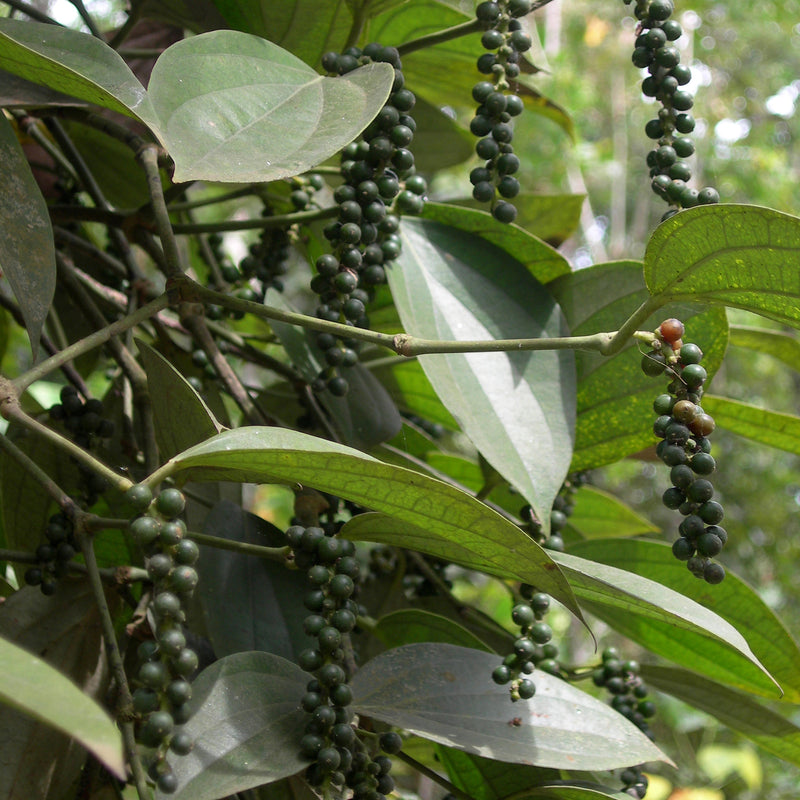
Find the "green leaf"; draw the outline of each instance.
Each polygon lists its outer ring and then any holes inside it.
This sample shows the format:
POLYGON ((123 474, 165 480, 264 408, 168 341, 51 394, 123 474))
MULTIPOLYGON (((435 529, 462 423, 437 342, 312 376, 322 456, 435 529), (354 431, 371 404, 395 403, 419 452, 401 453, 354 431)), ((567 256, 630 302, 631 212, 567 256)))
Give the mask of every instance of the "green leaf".
POLYGON ((800 765, 800 727, 743 693, 723 686, 685 670, 655 665, 642 665, 641 674, 648 686, 671 695, 707 713, 732 729, 742 734, 766 750, 796 765, 800 765))
POLYGON ((337 153, 366 127, 388 97, 394 74, 392 66, 382 63, 368 65, 338 78, 323 77, 287 51, 264 39, 235 31, 215 31, 180 41, 167 49, 156 62, 149 85, 149 94, 162 122, 166 144, 176 166, 174 181, 207 180, 234 182, 265 182, 295 175, 308 170, 337 153))
POLYGON ((474 560, 504 571, 507 560, 521 560, 521 553, 533 560, 524 565, 531 582, 558 599, 580 618, 580 613, 566 582, 546 552, 533 543, 519 528, 471 496, 442 482, 411 470, 385 464, 354 449, 295 431, 265 427, 243 427, 220 434, 174 457, 159 473, 161 477, 180 473, 183 480, 224 480, 261 483, 301 483, 356 502, 423 529, 439 545, 460 547, 474 560))
POLYGON ((474 800, 502 800, 513 795, 524 797, 523 793, 532 787, 543 782, 557 780, 560 776, 560 772, 553 769, 506 763, 463 752, 453 748, 439 745, 436 750, 440 761, 445 768, 452 783, 470 796, 474 800))
MULTIPOLYGON (((730 684, 761 695, 778 697, 780 689, 753 652, 742 634, 731 624, 716 613, 663 584, 624 570, 565 553, 554 553, 554 560, 562 567, 583 607, 624 635, 659 655, 730 684)), ((625 540, 614 540, 614 546, 622 547, 629 543, 625 540)), ((686 568, 676 563, 675 572, 682 571, 686 568)), ((593 543, 583 543, 580 547, 589 547, 593 543)))
POLYGON ((170 457, 219 433, 224 429, 200 396, 182 375, 158 352, 142 341, 136 341, 147 377, 159 450, 162 457, 170 457))
MULTIPOLYGON (((578 380, 575 449, 570 470, 579 471, 611 463, 653 445, 655 441, 651 428, 653 398, 665 390, 667 380, 660 382, 644 375, 640 367, 641 353, 632 340, 621 352, 611 358, 594 353, 580 352, 575 355, 578 380), (631 424, 631 420, 641 420, 641 425, 631 424)), ((647 298, 640 262, 623 261, 596 265, 559 278, 547 286, 559 303, 573 335, 585 335, 616 330, 647 298)), ((712 376, 721 362, 727 342, 727 318, 723 309, 704 310, 698 306, 673 304, 651 315, 641 327, 655 329, 665 317, 675 316, 683 320, 687 327, 686 338, 700 345, 704 353, 704 366, 712 376)))
POLYGON ((0 67, 31 81, 49 88, 138 119, 159 137, 159 121, 146 91, 117 52, 100 39, 62 26, 6 18, 0 20, 0 67))
MULTIPOLYGON (((237 652, 256 650, 271 653, 293 661, 299 651, 310 645, 301 625, 307 613, 303 605, 303 598, 307 590, 306 579, 302 572, 287 569, 283 564, 201 544, 200 569, 202 578, 194 594, 203 608, 203 618, 215 655, 221 657, 237 652)), ((237 504, 223 500, 212 508, 203 524, 203 533, 230 540, 269 547, 283 546, 286 542, 281 532, 267 521, 245 511, 237 504)))
MULTIPOLYGON (((751 587, 735 574, 729 572, 722 584, 712 587, 698 580, 676 562, 669 546, 665 543, 642 540, 612 540, 577 543, 570 548, 570 553, 628 571, 649 579, 667 584, 674 590, 710 609, 746 635, 750 649, 784 690, 783 701, 800 702, 800 649, 782 622, 751 587)), ((758 692, 774 698, 774 691, 758 692)), ((723 680, 719 672, 712 675, 716 680, 723 680)), ((686 663, 695 670, 696 664, 686 663)))
MULTIPOLYGON (((542 195, 522 192, 513 201, 518 213, 515 224, 552 246, 557 247, 576 231, 579 225, 582 206, 586 195, 542 195)), ((485 209, 487 205, 470 198, 447 200, 451 204, 478 209, 485 209)))
POLYGON ((418 360, 407 360, 399 356, 393 363, 387 363, 372 370, 387 390, 399 408, 431 422, 440 424, 451 430, 458 430, 458 424, 440 400, 418 360))
POLYGON ((732 204, 694 207, 675 215, 657 228, 647 246, 645 257, 645 277, 650 293, 660 299, 692 299, 742 308, 796 327, 800 326, 800 218, 762 207, 732 204))
POLYGON ((489 652, 493 652, 489 646, 468 630, 454 621, 443 616, 418 609, 402 609, 381 617, 371 632, 389 647, 396 647, 407 644, 425 642, 435 642, 451 644, 489 652))
POLYGON ((213 0, 214 4, 231 28, 260 36, 279 45, 310 65, 318 65, 323 54, 328 51, 340 52, 343 48, 353 21, 352 14, 346 2, 321 3, 311 0, 213 0))
POLYGON ((5 703, 75 738, 97 757, 108 769, 122 779, 126 774, 121 735, 114 722, 103 709, 60 672, 22 648, 0 636, 0 661, 3 665, 3 680, 0 686, 0 700, 5 703))
POLYGON ((602 800, 606 798, 610 800, 626 800, 630 795, 603 786, 581 782, 561 781, 554 782, 534 787, 524 795, 525 800, 602 800))
POLYGON ((460 206, 428 202, 422 214, 423 218, 446 225, 464 232, 473 234, 497 246, 525 266, 533 277, 543 284, 571 271, 567 260, 555 249, 517 225, 500 223, 484 210, 468 209, 460 206))
POLYGON ((214 800, 295 774, 309 763, 300 757, 300 743, 308 716, 299 706, 309 675, 292 663, 269 653, 249 652, 235 654, 219 660, 203 671, 193 684, 192 715, 188 723, 181 728, 193 738, 194 747, 188 755, 170 758, 170 765, 180 783, 176 794, 157 794, 159 800, 169 797, 178 800, 214 800))
POLYGON ((656 760, 669 761, 638 729, 605 704, 552 675, 536 672, 536 698, 511 703, 508 688, 494 684, 490 673, 501 661, 495 655, 446 644, 411 644, 382 654, 364 665, 352 679, 353 710, 442 744, 502 761, 548 767, 585 770, 610 769, 656 760))
POLYGON ((0 70, 0 107, 7 108, 24 108, 29 109, 53 106, 65 106, 86 107, 87 103, 20 77, 4 70, 0 70))
POLYGON ((161 21, 178 28, 185 28, 196 33, 225 27, 225 21, 215 8, 211 0, 131 0, 130 4, 132 9, 131 14, 134 18, 142 17, 161 21))
POLYGON ((612 495, 592 486, 583 486, 577 495, 574 509, 569 519, 569 526, 586 539, 594 539, 611 536, 618 537, 634 536, 659 531, 659 528, 612 495))
POLYGON ((462 163, 472 157, 474 146, 474 138, 470 132, 434 105, 418 97, 413 109, 413 117, 417 124, 412 147, 415 155, 415 166, 420 173, 430 174, 462 163))
POLYGON ((800 368, 800 340, 793 334, 760 328, 732 325, 729 332, 731 345, 751 350, 774 357, 796 371, 800 368))
POLYGON ((24 318, 34 358, 38 351, 40 335, 55 292, 56 270, 52 229, 46 204, 11 125, 4 115, 0 115, 0 174, 6 176, 0 198, 0 217, 6 221, 0 243, 0 269, 10 285, 24 318))
POLYGON ((730 399, 711 395, 703 395, 703 409, 713 416, 718 427, 723 428, 757 442, 784 450, 791 453, 800 454, 800 418, 794 415, 771 411, 730 399))
MULTIPOLYGON (((574 416, 573 352, 569 351, 454 353, 419 356, 419 361, 443 403, 488 462, 527 499, 547 528, 550 509, 567 471, 571 457, 574 416)), ((563 336, 566 332, 562 315, 549 294, 516 259, 481 238, 428 220, 405 220, 403 227, 403 251, 387 275, 396 305, 407 333, 429 339, 479 340, 563 336)))

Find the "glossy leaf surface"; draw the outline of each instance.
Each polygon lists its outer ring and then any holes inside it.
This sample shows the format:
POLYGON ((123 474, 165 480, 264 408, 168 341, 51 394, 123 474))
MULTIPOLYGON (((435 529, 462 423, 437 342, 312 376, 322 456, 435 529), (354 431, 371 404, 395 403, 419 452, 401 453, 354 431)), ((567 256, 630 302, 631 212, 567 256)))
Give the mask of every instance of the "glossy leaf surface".
POLYGON ((354 710, 450 747, 507 762, 568 769, 609 769, 653 760, 669 761, 638 729, 605 704, 550 674, 536 673, 536 698, 511 703, 507 687, 497 686, 490 675, 499 662, 498 656, 448 644, 412 644, 384 653, 363 666, 352 680, 354 710))
POLYGON ((659 531, 657 527, 614 496, 592 486, 583 486, 578 493, 574 509, 568 520, 568 525, 586 539, 593 539, 610 536, 617 537, 635 536, 659 531))
POLYGON ((424 642, 439 642, 492 652, 491 648, 471 632, 454 621, 443 616, 419 609, 403 609, 386 615, 380 618, 371 633, 376 636, 389 647, 397 647, 408 644, 424 642))
POLYGON ((729 688, 687 671, 670 667, 654 665, 643 665, 641 673, 648 686, 671 695, 711 715, 732 729, 742 734, 766 750, 800 767, 800 728, 789 720, 741 692, 729 688))
POLYGON ((731 325, 730 330, 730 345, 743 348, 772 356, 796 371, 800 366, 800 339, 790 333, 781 332, 773 330, 736 325, 731 325))
MULTIPOLYGON (((713 587, 696 579, 674 559, 670 546, 664 543, 642 540, 621 541, 614 539, 579 543, 570 547, 570 552, 582 557, 623 569, 654 581, 669 585, 672 589, 710 609, 744 633, 753 652, 783 689, 785 701, 800 702, 800 649, 781 621, 752 588, 730 571, 722 583, 713 587)), ((771 698, 775 698, 775 691, 761 692, 771 698)), ((712 676, 721 681, 722 675, 718 673, 712 676)))
MULTIPOLYGON (((753 692, 778 698, 780 690, 753 653, 743 635, 725 619, 691 599, 664 585, 630 572, 565 553, 554 553, 554 558, 564 571, 583 607, 626 636, 659 655, 703 673, 753 692)), ((675 571, 686 568, 675 563, 675 571)))
MULTIPOLYGON (((543 351, 537 352, 453 353, 419 356, 420 362, 437 394, 487 461, 528 500, 547 528, 550 508, 567 471, 571 455, 574 418, 574 359, 571 351, 543 351)), ((387 277, 406 332, 427 339, 480 340, 566 336, 563 318, 549 294, 516 259, 482 239, 442 224, 420 220, 406 220, 403 227, 403 250, 387 277)))
POLYGON ((177 793, 168 795, 158 793, 157 798, 173 797, 182 800, 212 800, 293 775, 309 763, 299 756, 300 742, 308 716, 298 705, 309 676, 296 665, 277 656, 260 652, 236 653, 219 660, 202 672, 193 684, 192 717, 182 728, 194 739, 194 746, 189 755, 169 758, 170 764, 179 782, 177 793))
POLYGON ((31 81, 74 97, 139 119, 157 135, 159 130, 158 119, 147 93, 120 56, 100 39, 60 26, 13 19, 0 19, 0 67, 31 81))
POLYGON ((384 104, 391 86, 394 70, 387 64, 370 64, 338 78, 325 78, 287 51, 266 40, 236 31, 216 31, 183 40, 168 48, 156 62, 148 90, 161 121, 165 141, 176 166, 174 181, 207 180, 234 182, 255 181, 264 182, 299 174, 330 158, 362 131, 384 104))
POLYGON ((0 655, 3 665, 3 681, 0 687, 0 700, 77 740, 96 756, 98 760, 119 777, 125 777, 125 767, 121 735, 115 723, 104 709, 55 668, 7 639, 0 637, 0 655))
POLYGON ((221 432, 223 428, 201 397, 176 368, 163 355, 140 340, 137 344, 147 376, 160 455, 170 457, 221 432))
POLYGON ((650 294, 666 299, 694 299, 746 309, 794 327, 800 327, 800 218, 767 208, 745 205, 725 204, 692 208, 677 214, 658 227, 649 241, 645 256, 645 277, 650 294))
POLYGON ((574 613, 580 614, 569 587, 550 557, 516 526, 469 495, 442 482, 414 471, 385 464, 356 450, 295 431, 263 427, 244 427, 222 433, 168 461, 168 472, 189 480, 226 480, 243 482, 305 484, 375 509, 427 532, 433 542, 484 566, 491 574, 505 574, 509 563, 523 564, 527 582, 535 584, 561 601, 574 613))
POLYGON ((784 450, 796 454, 800 454, 800 417, 793 415, 768 410, 726 398, 706 394, 703 398, 703 409, 712 415, 718 427, 723 428, 757 442, 784 450))
POLYGON ((7 222, 0 240, 0 269, 10 285, 24 318, 34 357, 37 355, 41 331, 55 292, 56 270, 52 228, 46 204, 11 125, 4 115, 0 115, 0 174, 6 176, 0 198, 0 217, 7 222))

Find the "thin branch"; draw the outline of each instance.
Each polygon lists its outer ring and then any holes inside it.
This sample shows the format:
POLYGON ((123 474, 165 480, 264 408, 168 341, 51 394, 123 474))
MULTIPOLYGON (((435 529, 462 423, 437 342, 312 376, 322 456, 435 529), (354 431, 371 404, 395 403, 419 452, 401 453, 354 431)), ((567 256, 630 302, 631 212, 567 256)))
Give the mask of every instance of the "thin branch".
MULTIPOLYGON (((24 412, 17 401, 7 402, 3 404, 3 417, 20 425, 45 439, 74 458, 74 459, 105 479, 113 486, 123 492, 133 485, 132 481, 116 472, 93 456, 88 452, 54 430, 48 427, 24 412)), ((58 500, 58 494, 52 494, 56 490, 63 495, 56 485, 55 490, 48 489, 52 496, 62 505, 58 500)), ((36 479, 42 482, 39 476, 31 468, 27 468, 36 479)), ((67 497, 68 507, 73 505, 72 501, 67 497)), ((5 448, 9 444, 6 440, 3 445, 5 448)), ((47 489, 49 485, 41 483, 47 489)), ((46 479, 54 486, 49 478, 46 479)))
POLYGON ((0 434, 0 448, 16 461, 18 465, 50 495, 63 510, 71 513, 75 506, 74 501, 26 454, 11 441, 7 436, 0 434))
POLYGON ((24 111, 10 109, 10 112, 22 130, 29 136, 48 154, 55 164, 61 167, 74 181, 78 182, 78 176, 73 166, 58 147, 54 144, 52 138, 42 131, 42 121, 24 111))
POLYGON ((63 25, 34 7, 20 0, 2 0, 5 4, 37 21, 62 27, 63 25))
MULTIPOLYGON (((121 567, 100 569, 100 575, 104 583, 110 586, 119 586, 136 582, 151 581, 150 577, 145 569, 128 566, 121 567)), ((26 564, 36 565, 41 562, 34 553, 0 548, 0 561, 5 561, 26 564)), ((69 572, 81 575, 86 575, 88 570, 85 564, 79 562, 71 561, 68 565, 69 572)))
POLYGON ((401 58, 410 53, 459 38, 484 31, 483 25, 478 19, 474 19, 455 26, 411 40, 401 45, 397 48, 401 58))
POLYGON ((113 621, 106 598, 93 546, 92 536, 83 528, 82 515, 78 514, 75 520, 75 536, 83 554, 87 569, 87 575, 101 621, 107 658, 119 692, 118 715, 128 764, 131 768, 138 795, 141 800, 150 800, 151 793, 147 785, 145 772, 139 756, 135 740, 132 718, 133 708, 132 697, 120 651, 118 645, 113 621))
POLYGON ((141 323, 168 307, 170 303, 167 295, 163 294, 135 312, 107 326, 96 331, 36 365, 15 379, 13 383, 17 390, 21 392, 37 380, 43 378, 51 372, 62 367, 71 360, 104 344, 112 338, 141 323))
POLYGON ((269 547, 240 542, 191 531, 186 536, 199 544, 259 557, 280 562, 286 564, 292 549, 288 546, 278 547, 269 547))
POLYGON ((233 220, 217 223, 181 223, 173 225, 173 230, 176 235, 183 234, 225 232, 243 230, 254 230, 278 228, 284 228, 288 225, 300 223, 306 224, 312 222, 336 217, 338 213, 338 207, 333 207, 308 211, 297 212, 245 220, 233 220))
POLYGON ((98 38, 105 41, 104 37, 95 24, 94 20, 85 7, 82 0, 68 0, 78 12, 80 16, 94 37, 98 38))

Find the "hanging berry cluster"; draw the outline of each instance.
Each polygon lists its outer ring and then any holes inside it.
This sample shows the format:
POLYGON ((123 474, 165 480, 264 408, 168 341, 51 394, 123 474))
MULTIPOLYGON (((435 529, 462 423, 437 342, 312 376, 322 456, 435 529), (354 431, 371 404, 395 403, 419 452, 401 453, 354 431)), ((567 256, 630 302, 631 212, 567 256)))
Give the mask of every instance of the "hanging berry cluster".
MULTIPOLYGON (((602 656, 602 664, 593 671, 592 678, 595 685, 608 691, 612 696, 610 703, 613 708, 634 724, 652 741, 655 737, 647 721, 655 715, 656 707, 652 700, 648 699, 649 692, 639 675, 639 663, 634 660, 622 660, 619 651, 612 646, 604 650, 602 656)), ((639 767, 631 767, 622 771, 623 792, 635 798, 644 798, 648 787, 648 780, 639 767)))
POLYGON ((534 682, 527 676, 532 674, 537 667, 554 675, 560 675, 560 668, 557 661, 558 648, 550 643, 553 633, 551 628, 543 619, 550 607, 550 597, 545 593, 536 591, 532 586, 524 584, 519 587, 522 600, 512 608, 512 620, 520 629, 520 634, 515 640, 512 652, 504 658, 503 663, 492 672, 492 680, 499 685, 511 684, 509 688, 511 700, 530 699, 535 695, 536 689, 534 682))
POLYGON ((478 57, 477 68, 480 73, 492 77, 476 84, 472 91, 473 99, 479 104, 470 125, 471 132, 480 138, 475 147, 477 156, 485 161, 484 166, 473 169, 470 175, 474 200, 490 203, 492 214, 499 222, 512 223, 517 215, 516 207, 509 201, 519 193, 520 185, 514 176, 520 165, 519 158, 513 153, 513 127, 510 120, 522 113, 524 106, 520 97, 515 94, 508 94, 509 82, 519 76, 519 55, 531 48, 531 38, 522 28, 518 18, 528 14, 532 7, 530 0, 490 0, 478 4, 475 15, 485 29, 480 41, 488 52, 478 57))
MULTIPOLYGON (((635 15, 639 22, 632 59, 634 66, 648 70, 649 74, 642 82, 642 94, 655 98, 661 105, 657 118, 650 120, 645 127, 645 134, 658 145, 647 154, 653 191, 672 206, 665 214, 666 219, 680 209, 719 202, 719 194, 712 186, 698 190, 687 185, 693 173, 684 160, 694 153, 694 143, 685 136, 694 130, 695 120, 690 111, 694 102, 691 93, 681 88, 691 81, 691 71, 688 66, 680 64, 680 53, 673 43, 683 34, 679 21, 670 18, 674 10, 673 0, 636 0, 635 15)), ((624 0, 627 5, 633 0, 624 0)))
POLYGON ((657 417, 653 430, 660 439, 656 451, 658 456, 670 469, 671 487, 664 492, 662 500, 667 508, 678 510, 684 517, 679 527, 680 538, 673 543, 673 553, 680 561, 685 561, 692 574, 711 584, 719 584, 725 577, 724 567, 711 560, 720 553, 727 540, 727 531, 719 525, 725 515, 721 504, 713 500, 714 488, 708 477, 716 469, 709 438, 715 427, 714 419, 702 409, 700 404, 707 373, 700 363, 704 354, 696 344, 683 342, 684 326, 677 318, 663 321, 656 334, 655 348, 643 356, 642 369, 649 376, 672 375, 666 394, 659 395, 653 403, 657 417))
MULTIPOLYGON (((305 569, 310 587, 303 600, 309 614, 304 621, 304 632, 312 639, 312 644, 298 654, 298 665, 313 674, 300 703, 309 716, 300 746, 302 755, 313 760, 306 770, 305 779, 327 797, 332 787, 339 790, 346 786, 352 789, 354 798, 371 797, 377 800, 393 791, 394 782, 390 775, 391 761, 387 756, 371 753, 354 725, 354 716, 350 706, 352 697, 346 665, 350 648, 349 636, 357 624, 358 605, 355 600, 360 578, 360 568, 353 543, 327 534, 323 527, 294 525, 285 532, 297 568, 305 569)), ((379 745, 384 752, 397 753, 402 745, 398 735, 391 733, 380 736, 379 745)))
POLYGON ((70 562, 77 552, 78 546, 74 537, 74 531, 72 522, 64 512, 59 512, 51 516, 45 529, 45 537, 46 541, 39 545, 35 551, 36 565, 29 568, 25 571, 24 579, 27 585, 39 587, 43 595, 48 596, 55 594, 57 586, 57 580, 67 574, 70 562))
POLYGON ((139 666, 135 682, 138 686, 133 693, 133 707, 141 721, 137 731, 137 739, 143 746, 154 749, 149 762, 149 773, 162 793, 174 793, 179 782, 166 761, 167 751, 184 756, 193 748, 191 738, 183 732, 174 730, 175 725, 188 721, 188 705, 192 692, 188 678, 198 669, 198 655, 188 646, 183 627, 185 616, 182 605, 191 595, 198 582, 198 575, 194 567, 199 555, 198 545, 186 537, 186 525, 179 517, 185 508, 185 497, 179 490, 172 488, 161 490, 154 502, 150 488, 137 484, 126 493, 127 500, 141 513, 130 522, 130 532, 145 552, 147 572, 153 584, 152 597, 148 609, 153 624, 155 639, 142 642, 138 649, 139 666))
MULTIPOLYGON (((50 419, 62 424, 75 444, 88 451, 92 449, 98 439, 108 439, 113 436, 115 428, 113 421, 103 416, 104 410, 102 401, 95 398, 88 398, 84 403, 74 386, 68 385, 62 388, 60 394, 60 403, 53 405, 49 410, 50 419)), ((80 477, 79 488, 81 505, 88 508, 94 505, 108 486, 106 480, 81 463, 75 462, 80 477)))
MULTIPOLYGON (((427 188, 425 180, 416 173, 414 155, 408 148, 414 137, 416 123, 410 113, 416 102, 415 95, 405 87, 400 58, 397 49, 371 42, 362 50, 353 46, 342 54, 326 53, 321 62, 328 72, 343 75, 370 61, 390 63, 396 72, 389 100, 363 133, 361 140, 343 148, 340 170, 344 182, 333 193, 338 206, 338 220, 325 227, 324 232, 334 251, 322 255, 314 262, 317 274, 311 281, 311 290, 320 297, 316 313, 319 318, 363 328, 369 327, 366 306, 373 296, 376 287, 386 282, 385 268, 400 254, 399 213, 421 213, 427 188)), ((357 364, 360 343, 353 339, 341 339, 327 333, 317 334, 317 343, 324 354, 326 365, 313 388, 320 390, 326 388, 337 397, 348 392, 348 382, 340 371, 357 364)))

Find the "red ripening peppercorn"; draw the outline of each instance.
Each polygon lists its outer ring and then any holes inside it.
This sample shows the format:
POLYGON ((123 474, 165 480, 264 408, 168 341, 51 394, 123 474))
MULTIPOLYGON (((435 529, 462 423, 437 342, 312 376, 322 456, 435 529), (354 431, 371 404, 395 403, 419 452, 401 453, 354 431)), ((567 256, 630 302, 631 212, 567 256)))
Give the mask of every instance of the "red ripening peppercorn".
POLYGON ((662 322, 659 328, 659 333, 665 342, 674 343, 681 339, 685 330, 683 323, 679 320, 674 318, 670 318, 662 322))

